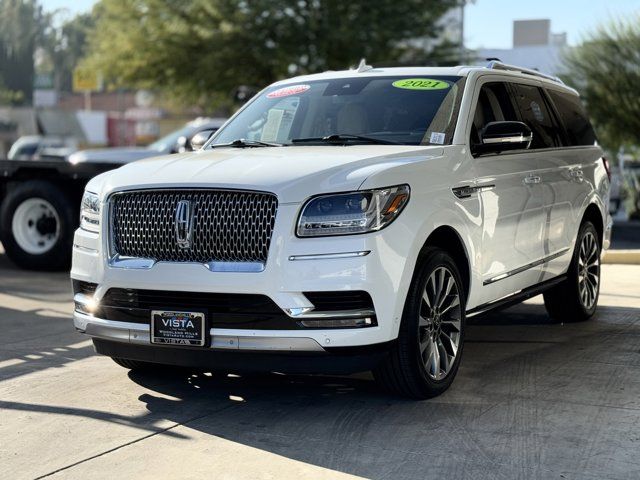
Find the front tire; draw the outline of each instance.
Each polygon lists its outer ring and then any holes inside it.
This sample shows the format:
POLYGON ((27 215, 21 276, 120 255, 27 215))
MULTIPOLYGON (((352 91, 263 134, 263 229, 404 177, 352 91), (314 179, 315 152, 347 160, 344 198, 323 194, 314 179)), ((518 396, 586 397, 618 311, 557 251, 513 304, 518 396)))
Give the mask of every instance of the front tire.
POLYGON ((0 208, 0 239, 9 258, 17 265, 22 268, 36 270, 56 270, 67 269, 70 263, 74 228, 77 223, 74 207, 66 194, 53 184, 43 181, 30 181, 19 185, 9 191, 0 208))
POLYGON ((158 370, 161 365, 148 362, 127 359, 116 357, 110 357, 114 362, 120 366, 133 371, 142 372, 149 372, 154 370, 158 370))
POLYGON ((465 329, 465 316, 466 292, 456 265, 452 257, 443 250, 430 247, 423 256, 415 272, 406 301, 397 342, 387 358, 373 373, 377 381, 389 390, 403 396, 419 399, 431 398, 441 394, 450 386, 457 372, 461 360, 465 329))
POLYGON ((547 312, 556 321, 565 323, 585 321, 592 317, 596 310, 599 296, 600 280, 600 258, 601 248, 598 234, 592 222, 586 221, 581 226, 577 239, 571 263, 567 273, 567 279, 544 293, 544 301, 547 312))

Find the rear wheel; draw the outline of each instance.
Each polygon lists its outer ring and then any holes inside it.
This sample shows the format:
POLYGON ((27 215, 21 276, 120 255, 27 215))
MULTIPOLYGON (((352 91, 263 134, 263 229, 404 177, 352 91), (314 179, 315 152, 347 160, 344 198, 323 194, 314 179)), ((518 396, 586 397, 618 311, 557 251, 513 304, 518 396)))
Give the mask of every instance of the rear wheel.
POLYGON ((443 250, 430 248, 423 257, 413 278, 405 306, 397 342, 387 359, 373 372, 376 380, 388 389, 400 395, 421 399, 433 397, 443 393, 451 384, 457 372, 461 359, 464 338, 466 293, 455 263, 451 256, 443 250))
POLYGON ((9 258, 20 267, 28 269, 45 270, 56 270, 68 268, 70 263, 73 233, 77 221, 74 208, 67 196, 58 188, 52 184, 42 181, 31 181, 20 185, 9 191, 0 209, 0 239, 9 258))
POLYGON ((544 293, 544 299, 546 310, 553 319, 560 322, 575 322, 587 320, 592 317, 596 310, 599 296, 600 278, 600 258, 601 248, 598 234, 592 223, 587 221, 582 224, 579 232, 573 257, 568 271, 566 280, 544 293))

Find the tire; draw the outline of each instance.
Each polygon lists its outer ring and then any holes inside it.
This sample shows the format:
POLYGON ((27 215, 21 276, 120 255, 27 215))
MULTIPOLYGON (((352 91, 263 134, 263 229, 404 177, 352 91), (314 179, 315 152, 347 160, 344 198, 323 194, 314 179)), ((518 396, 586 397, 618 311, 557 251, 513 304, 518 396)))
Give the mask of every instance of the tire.
POLYGON ((416 269, 406 300, 397 341, 387 357, 373 372, 376 381, 388 390, 399 395, 416 399, 426 399, 440 395, 450 386, 454 379, 461 361, 465 330, 465 318, 466 292, 457 267, 451 256, 443 250, 430 247, 422 257, 416 269), (437 294, 437 291, 448 293, 444 296, 437 294))
POLYGON ((135 371, 142 371, 146 372, 156 370, 162 365, 146 362, 115 357, 110 358, 117 364, 127 369, 135 371))
POLYGON ((600 257, 601 249, 599 236, 592 222, 586 221, 581 226, 577 238, 572 259, 567 274, 567 279, 544 293, 544 301, 547 312, 555 320, 562 323, 578 322, 587 320, 593 316, 596 310, 599 295, 600 279, 600 257))
POLYGON ((50 182, 34 180, 20 184, 9 191, 0 208, 0 239, 9 258, 19 267, 34 270, 59 270, 68 269, 70 265, 73 237, 73 232, 77 224, 76 208, 64 192, 50 182))

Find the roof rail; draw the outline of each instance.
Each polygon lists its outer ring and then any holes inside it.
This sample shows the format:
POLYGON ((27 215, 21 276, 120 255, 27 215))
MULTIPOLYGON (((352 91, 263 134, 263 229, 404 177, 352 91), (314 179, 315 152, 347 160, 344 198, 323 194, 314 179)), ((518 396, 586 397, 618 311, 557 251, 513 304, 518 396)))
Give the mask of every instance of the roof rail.
POLYGON ((503 63, 499 61, 494 60, 489 62, 487 66, 488 69, 511 71, 518 72, 547 79, 561 84, 565 84, 559 77, 542 73, 536 70, 520 67, 503 63))

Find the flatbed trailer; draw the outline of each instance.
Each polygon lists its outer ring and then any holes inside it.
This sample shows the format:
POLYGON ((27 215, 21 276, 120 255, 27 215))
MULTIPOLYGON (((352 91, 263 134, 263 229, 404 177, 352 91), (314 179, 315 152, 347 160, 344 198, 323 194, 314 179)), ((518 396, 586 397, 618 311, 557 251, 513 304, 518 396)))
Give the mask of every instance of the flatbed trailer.
POLYGON ((63 159, 27 160, 0 160, 0 240, 8 257, 17 265, 23 268, 37 270, 63 270, 69 268, 73 242, 73 234, 79 223, 79 207, 85 185, 94 176, 122 165, 117 163, 96 163, 92 162, 73 164, 63 159))

